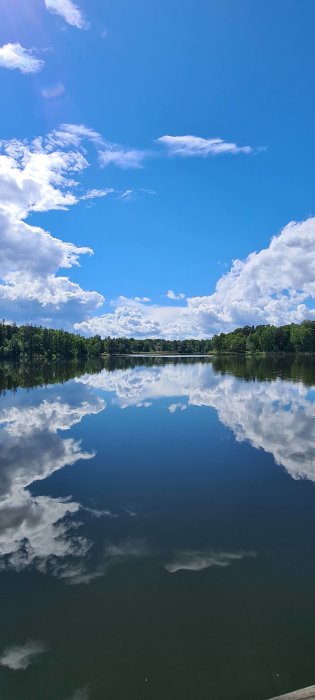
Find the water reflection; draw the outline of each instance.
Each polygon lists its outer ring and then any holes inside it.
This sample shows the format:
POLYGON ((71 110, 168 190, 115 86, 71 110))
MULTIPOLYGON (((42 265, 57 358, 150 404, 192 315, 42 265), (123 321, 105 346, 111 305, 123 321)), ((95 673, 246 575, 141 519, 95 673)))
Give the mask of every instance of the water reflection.
POLYGON ((8 367, 0 373, 0 385, 5 393, 0 398, 0 593, 4 601, 0 631, 0 693, 9 700, 43 697, 48 700, 97 700, 106 696, 129 699, 170 697, 189 700, 193 697, 244 700, 261 699, 312 683, 315 617, 313 599, 314 485, 294 482, 302 477, 315 482, 315 377, 311 362, 217 359, 213 361, 134 359, 120 358, 81 367, 26 368, 8 367), (14 391, 40 383, 48 386, 14 391))
MULTIPOLYGON (((303 477, 315 482, 315 404, 312 390, 301 381, 284 380, 278 377, 268 381, 243 380, 233 374, 227 363, 217 371, 208 363, 195 362, 146 364, 135 365, 134 359, 131 366, 124 369, 105 369, 93 374, 84 372, 71 386, 50 387, 43 399, 40 393, 11 396, 1 403, 0 415, 0 568, 20 571, 31 566, 43 573, 50 573, 70 583, 87 583, 103 574, 111 567, 129 559, 149 556, 148 544, 141 540, 130 540, 106 545, 93 568, 87 562, 87 555, 93 543, 81 532, 78 516, 81 509, 80 503, 70 498, 53 498, 47 495, 31 496, 30 485, 39 480, 45 480, 55 472, 80 461, 93 459, 96 451, 84 450, 80 440, 63 436, 85 417, 98 414, 106 408, 104 393, 109 404, 125 409, 131 407, 151 409, 155 401, 165 399, 170 418, 192 407, 208 407, 216 410, 219 420, 232 431, 237 442, 247 441, 255 448, 271 453, 277 464, 282 465, 294 479, 303 477)), ((166 571, 197 570, 215 565, 225 566, 245 555, 238 553, 193 552, 189 550, 174 554, 173 562, 165 564, 166 571)), ((95 517, 119 517, 110 511, 91 507, 84 509, 95 517)), ((137 515, 123 506, 120 515, 131 517, 137 515)))
POLYGON ((98 413, 106 408, 104 400, 96 396, 83 396, 89 392, 80 391, 77 398, 73 396, 67 400, 66 390, 63 395, 51 392, 49 398, 41 399, 40 394, 34 394, 30 405, 28 395, 20 395, 16 403, 11 399, 8 406, 4 402, 0 410, 0 568, 19 571, 31 565, 43 572, 50 570, 58 575, 68 577, 70 571, 64 571, 62 566, 54 567, 54 562, 65 558, 74 560, 81 559, 90 546, 86 538, 77 533, 72 518, 79 510, 80 504, 70 499, 54 498, 47 496, 32 496, 28 487, 35 481, 44 480, 67 465, 72 465, 81 460, 91 460, 95 453, 83 449, 80 441, 73 438, 65 438, 62 434, 80 422, 85 416, 98 413))
MULTIPOLYGON (((210 364, 193 363, 176 365, 168 363, 160 366, 148 367, 140 366, 128 369, 109 372, 105 370, 95 375, 84 375, 75 381, 87 386, 113 394, 112 402, 121 408, 145 406, 149 408, 155 399, 170 399, 168 407, 170 415, 193 406, 215 408, 220 421, 231 430, 239 443, 246 440, 256 449, 262 449, 272 454, 277 464, 283 465, 293 478, 306 478, 315 482, 315 403, 311 388, 306 386, 301 380, 285 380, 279 377, 266 381, 256 381, 256 376, 245 381, 231 373, 216 372, 210 364)), ((241 363, 236 369, 242 369, 241 363)), ((229 366, 225 359, 225 367, 229 366)))
POLYGON ((188 551, 177 552, 173 561, 169 562, 164 566, 166 570, 171 573, 175 573, 178 571, 188 571, 192 572, 199 571, 213 567, 228 567, 235 561, 240 560, 246 557, 253 557, 257 555, 253 552, 235 552, 231 553, 225 552, 201 551, 194 551, 190 550, 188 551))
POLYGON ((26 670, 34 661, 37 657, 46 651, 45 645, 41 642, 28 641, 25 645, 19 646, 13 646, 7 647, 0 658, 0 665, 8 668, 12 670, 26 670))

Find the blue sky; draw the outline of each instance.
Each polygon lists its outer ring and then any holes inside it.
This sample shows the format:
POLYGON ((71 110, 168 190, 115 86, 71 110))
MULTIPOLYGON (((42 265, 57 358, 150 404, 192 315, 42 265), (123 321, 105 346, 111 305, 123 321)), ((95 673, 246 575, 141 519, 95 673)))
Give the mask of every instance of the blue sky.
POLYGON ((205 336, 246 323, 283 323, 313 316, 315 290, 314 153, 314 5, 311 0, 293 1, 206 0, 136 1, 72 0, 0 0, 0 85, 3 107, 0 118, 2 149, 0 176, 0 307, 3 318, 74 328, 80 332, 123 335, 205 336), (79 265, 74 264, 63 244, 71 241, 79 265), (93 249, 94 255, 78 253, 80 247, 93 249), (61 136, 48 137, 65 124, 61 136))

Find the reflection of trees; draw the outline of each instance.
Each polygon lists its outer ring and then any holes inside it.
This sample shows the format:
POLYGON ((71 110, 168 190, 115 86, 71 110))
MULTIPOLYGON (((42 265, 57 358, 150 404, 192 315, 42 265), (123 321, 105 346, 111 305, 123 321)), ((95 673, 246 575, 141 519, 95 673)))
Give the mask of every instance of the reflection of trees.
POLYGON ((130 370, 138 368, 159 368, 167 366, 211 365, 216 372, 223 374, 230 374, 248 380, 257 379, 263 381, 279 377, 296 381, 302 380, 307 385, 315 384, 315 365, 312 357, 307 355, 275 356, 277 355, 263 357, 228 355, 221 355, 207 358, 169 357, 142 357, 130 356, 91 358, 81 361, 70 361, 66 362, 54 361, 44 361, 40 363, 22 363, 0 362, 0 394, 8 390, 15 390, 19 387, 29 388, 35 386, 43 386, 56 383, 63 383, 72 378, 90 374, 97 374, 103 369, 110 373, 119 370, 130 370))
POLYGON ((314 358, 310 356, 293 355, 280 357, 275 355, 264 357, 225 355, 211 357, 214 371, 224 374, 228 373, 244 379, 273 380, 277 377, 298 381, 300 380, 309 385, 315 384, 315 367, 314 358))
POLYGON ((87 372, 91 373, 99 371, 105 365, 100 358, 91 358, 84 361, 70 361, 66 362, 54 361, 47 361, 28 363, 0 362, 0 395, 7 390, 16 390, 18 387, 27 388, 57 383, 63 383, 74 377, 87 372))

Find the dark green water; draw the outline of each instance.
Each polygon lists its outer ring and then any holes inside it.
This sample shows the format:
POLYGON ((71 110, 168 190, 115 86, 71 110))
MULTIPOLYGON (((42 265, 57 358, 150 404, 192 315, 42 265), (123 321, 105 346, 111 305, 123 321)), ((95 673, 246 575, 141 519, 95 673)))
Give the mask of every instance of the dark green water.
POLYGON ((315 683, 315 363, 312 358, 249 361, 223 358, 213 361, 132 359, 124 358, 86 366, 0 367, 0 699, 9 700, 262 700, 315 683))

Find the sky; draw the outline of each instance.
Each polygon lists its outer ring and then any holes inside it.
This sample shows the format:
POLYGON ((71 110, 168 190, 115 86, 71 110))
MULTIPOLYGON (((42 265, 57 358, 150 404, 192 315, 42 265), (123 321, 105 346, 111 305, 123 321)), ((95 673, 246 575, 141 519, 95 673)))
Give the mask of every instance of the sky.
POLYGON ((6 321, 29 322, 79 332, 86 335, 177 338, 206 337, 247 324, 300 322, 305 318, 315 318, 314 85, 315 55, 313 35, 315 6, 310 0, 158 0, 0 0, 0 89, 3 103, 0 115, 0 314, 6 321))

